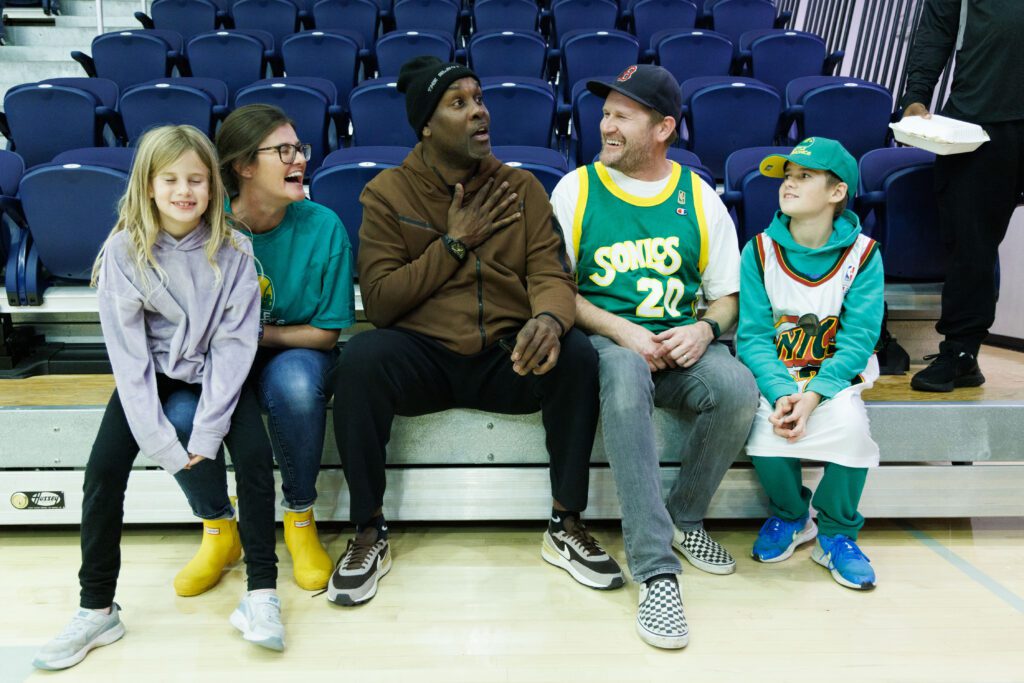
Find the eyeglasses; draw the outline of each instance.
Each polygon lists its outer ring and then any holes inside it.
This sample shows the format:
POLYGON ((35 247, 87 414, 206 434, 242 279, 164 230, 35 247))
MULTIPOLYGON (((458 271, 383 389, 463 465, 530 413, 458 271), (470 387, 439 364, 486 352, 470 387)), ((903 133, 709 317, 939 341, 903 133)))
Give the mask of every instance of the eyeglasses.
POLYGON ((311 144, 300 144, 298 145, 287 143, 271 147, 257 148, 256 152, 271 151, 276 151, 282 163, 286 164, 290 164, 294 162, 298 153, 301 153, 305 160, 309 161, 311 154, 311 144))

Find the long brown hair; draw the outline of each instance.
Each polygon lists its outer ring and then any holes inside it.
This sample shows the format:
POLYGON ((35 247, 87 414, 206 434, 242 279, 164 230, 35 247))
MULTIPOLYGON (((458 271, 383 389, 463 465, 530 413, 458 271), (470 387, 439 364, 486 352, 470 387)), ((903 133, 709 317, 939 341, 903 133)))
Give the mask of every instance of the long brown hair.
POLYGON ((244 106, 234 111, 225 119, 216 136, 216 145, 220 160, 220 166, 222 179, 229 196, 234 197, 240 193, 240 179, 235 169, 236 165, 244 167, 254 163, 257 157, 257 150, 264 139, 283 125, 294 125, 293 121, 278 107, 264 104, 254 104, 244 106))

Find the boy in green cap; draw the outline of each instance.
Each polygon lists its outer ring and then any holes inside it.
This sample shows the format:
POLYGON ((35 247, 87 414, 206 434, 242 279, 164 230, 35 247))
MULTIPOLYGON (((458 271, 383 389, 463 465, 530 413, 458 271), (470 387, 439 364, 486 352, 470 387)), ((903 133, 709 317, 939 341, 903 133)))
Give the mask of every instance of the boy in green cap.
POLYGON ((736 340, 737 356, 752 370, 762 396, 746 448, 770 501, 772 516, 763 525, 751 550, 755 561, 778 562, 789 558, 797 546, 818 537, 811 559, 829 569, 833 578, 843 586, 861 590, 873 589, 876 577, 869 561, 855 543, 865 519, 857 510, 868 468, 878 466, 880 451, 871 437, 862 393, 879 375, 874 349, 882 323, 884 278, 882 262, 876 242, 862 234, 858 217, 845 206, 858 187, 857 161, 836 141, 820 137, 803 140, 789 155, 768 156, 760 165, 761 174, 784 179, 779 190, 780 208, 768 229, 744 246, 741 262, 740 313, 736 340), (814 496, 801 480, 801 459, 825 462, 824 474, 814 496), (813 503, 821 533, 808 512, 813 503))

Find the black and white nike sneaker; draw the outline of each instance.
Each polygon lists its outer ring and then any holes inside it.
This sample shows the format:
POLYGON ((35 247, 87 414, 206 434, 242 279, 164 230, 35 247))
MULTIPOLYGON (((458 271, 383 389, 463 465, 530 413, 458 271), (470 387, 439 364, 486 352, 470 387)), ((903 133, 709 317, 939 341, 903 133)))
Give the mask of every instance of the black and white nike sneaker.
POLYGON ((550 564, 563 568, 578 582, 589 587, 602 590, 620 588, 624 583, 622 572, 617 562, 603 550, 597 541, 587 531, 581 520, 574 515, 570 515, 559 521, 563 524, 562 530, 552 531, 550 527, 544 533, 542 545, 542 558, 550 564))
POLYGON ((328 600, 338 605, 351 606, 365 603, 375 596, 379 580, 390 570, 392 562, 387 539, 378 539, 378 529, 371 525, 357 534, 354 538, 349 540, 346 552, 339 561, 327 586, 328 600))

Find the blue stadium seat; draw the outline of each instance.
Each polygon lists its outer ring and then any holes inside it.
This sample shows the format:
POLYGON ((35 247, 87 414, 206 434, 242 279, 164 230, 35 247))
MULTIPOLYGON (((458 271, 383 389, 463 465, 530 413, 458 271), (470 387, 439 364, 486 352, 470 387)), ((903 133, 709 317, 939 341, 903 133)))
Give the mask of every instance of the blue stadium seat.
POLYGON ((435 56, 443 62, 451 62, 455 57, 455 43, 451 34, 434 30, 406 30, 402 29, 385 34, 378 40, 375 48, 379 77, 397 77, 403 64, 415 57, 425 55, 435 56))
POLYGON ((726 159, 723 202, 733 211, 740 248, 750 239, 767 228, 779 207, 779 194, 780 180, 762 175, 759 170, 760 163, 765 157, 775 154, 787 154, 792 151, 791 147, 764 146, 737 150, 726 159))
POLYGON ((694 28, 698 12, 697 6, 689 0, 640 0, 631 7, 633 29, 642 50, 645 61, 653 60, 654 54, 651 38, 659 32, 672 30, 677 31, 690 30, 694 28))
POLYGON ((296 34, 285 39, 281 49, 286 72, 290 76, 325 78, 333 83, 337 91, 337 102, 346 112, 349 94, 357 82, 360 62, 361 35, 353 33, 342 34, 331 31, 314 30, 296 34))
POLYGON ((401 31, 408 31, 413 30, 442 32, 454 37, 456 33, 460 16, 460 3, 453 0, 398 0, 394 4, 393 11, 396 30, 401 31))
POLYGON ((702 77, 687 80, 681 84, 684 105, 683 116, 687 129, 686 147, 697 153, 718 180, 724 176, 725 161, 730 153, 743 148, 770 145, 775 140, 782 108, 781 97, 774 88, 754 79, 739 77, 702 77))
POLYGON ((71 51, 71 57, 81 65, 88 76, 112 80, 122 89, 160 77, 169 77, 176 66, 187 74, 187 65, 183 60, 183 40, 178 32, 156 29, 141 29, 106 33, 95 37, 91 45, 91 57, 79 51, 71 51))
POLYGON ((680 164, 695 172, 700 177, 712 187, 716 186, 715 180, 711 171, 703 164, 698 156, 691 151, 678 147, 669 147, 666 154, 667 158, 680 164))
POLYGON ((476 34, 499 31, 522 31, 533 32, 538 30, 539 8, 533 0, 477 0, 472 7, 474 29, 476 34))
POLYGON ((398 92, 396 79, 381 78, 366 80, 357 85, 350 94, 349 111, 353 126, 353 144, 360 146, 396 146, 413 147, 418 143, 418 137, 409 125, 406 112, 404 94, 398 92))
POLYGON ((481 79, 484 102, 490 114, 491 121, 490 134, 492 146, 513 145, 548 147, 552 144, 556 110, 556 99, 551 84, 541 79, 492 77, 481 79))
MULTIPOLYGON (((585 81, 581 81, 574 86, 572 92, 572 105, 571 109, 572 135, 569 145, 570 159, 575 161, 575 166, 587 165, 600 151, 601 147, 600 123, 603 116, 604 99, 587 90, 585 81)), ((613 80, 615 76, 597 76, 596 80, 613 80)))
POLYGON ((63 78, 19 85, 7 91, 4 100, 5 118, 14 150, 21 156, 27 167, 50 162, 56 154, 69 149, 105 145, 104 128, 108 125, 120 142, 126 137, 116 109, 119 91, 115 82, 99 78, 63 78))
POLYGON ((569 170, 566 158, 558 151, 548 148, 517 145, 492 147, 493 155, 508 166, 520 168, 528 171, 534 175, 550 196, 558 182, 569 170))
POLYGON ((709 30, 687 30, 681 31, 673 29, 656 33, 651 37, 651 48, 655 55, 655 62, 669 71, 681 83, 691 78, 707 76, 724 76, 729 74, 733 59, 733 44, 726 36, 709 30))
MULTIPOLYGON (((615 29, 618 16, 618 4, 610 0, 552 0, 551 13, 553 22, 550 44, 559 47, 562 37, 573 31, 580 30, 611 30, 615 29)), ((559 53, 555 52, 552 57, 560 57, 559 53)))
POLYGON ((365 185, 384 169, 399 166, 411 150, 407 147, 379 147, 372 146, 347 148, 333 152, 325 159, 321 168, 314 173, 310 185, 310 199, 329 208, 340 217, 348 234, 354 260, 358 254, 359 244, 359 231, 362 221, 362 208, 359 197, 365 185))
POLYGON ((283 69, 280 48, 285 38, 299 31, 298 7, 290 0, 241 0, 233 5, 232 12, 236 29, 252 29, 265 31, 273 36, 273 45, 269 60, 276 76, 283 76, 283 69))
POLYGON ((367 51, 360 55, 365 58, 371 54, 377 39, 380 8, 373 0, 321 0, 314 5, 314 20, 317 30, 335 32, 355 31, 362 36, 362 48, 367 51))
POLYGON ((174 125, 187 124, 196 127, 213 139, 218 121, 227 116, 229 97, 226 84, 219 80, 202 78, 168 78, 134 86, 121 95, 119 109, 130 145, 134 146, 143 133, 150 128, 162 125, 174 125))
POLYGON ((893 113, 893 96, 884 86, 855 78, 828 76, 809 76, 792 80, 786 90, 787 107, 783 118, 788 130, 791 124, 795 124, 795 132, 790 141, 794 143, 811 135, 838 139, 856 159, 871 150, 887 146, 890 132, 888 126, 893 113))
POLYGON ((235 108, 256 103, 268 104, 280 107, 294 122, 296 131, 301 141, 312 145, 312 151, 307 167, 311 170, 319 167, 330 148, 330 125, 332 120, 338 123, 344 110, 337 104, 337 91, 332 82, 325 79, 312 77, 288 77, 261 80, 240 89, 235 98, 235 108))
POLYGON ((625 32, 616 30, 600 30, 596 31, 580 30, 563 34, 560 51, 562 60, 561 78, 563 101, 568 105, 571 101, 572 88, 578 82, 609 73, 617 74, 639 61, 640 53, 640 44, 634 36, 625 32))
POLYGON ((860 160, 860 192, 856 200, 856 208, 864 223, 866 232, 879 242, 883 251, 886 279, 940 282, 944 280, 947 257, 940 238, 938 205, 934 189, 934 154, 915 148, 883 148, 867 152, 860 160))
POLYGON ((481 77, 494 76, 521 76, 539 78, 544 76, 547 54, 547 47, 542 35, 533 31, 508 31, 484 33, 478 32, 470 40, 467 53, 470 67, 481 77))
POLYGON ((273 36, 265 31, 233 29, 206 33, 192 39, 186 47, 192 74, 197 77, 214 78, 225 82, 232 97, 242 87, 265 77, 268 61, 273 52, 273 36))
POLYGON ((711 9, 712 27, 716 32, 724 34, 738 48, 740 37, 747 31, 758 29, 783 28, 789 19, 788 14, 777 15, 773 0, 718 0, 711 9))
POLYGON ((185 42, 199 34, 215 30, 219 23, 218 7, 209 0, 156 0, 151 6, 149 14, 137 11, 134 16, 145 29, 157 29, 174 31, 180 34, 185 42))
POLYGON ((740 60, 750 75, 775 87, 780 93, 785 91, 787 85, 791 80, 804 76, 827 75, 832 73, 842 60, 844 52, 839 50, 827 56, 824 40, 812 33, 775 29, 760 29, 744 33, 739 44, 740 60))
POLYGON ((132 149, 106 149, 65 154, 57 161, 35 167, 24 174, 19 185, 19 201, 30 230, 9 257, 6 278, 9 300, 16 299, 17 305, 39 305, 48 282, 47 274, 57 278, 86 283, 90 278, 93 262, 117 219, 117 205, 126 188, 128 175, 124 160, 131 157, 132 149), (104 158, 111 159, 110 163, 103 163, 104 158))

